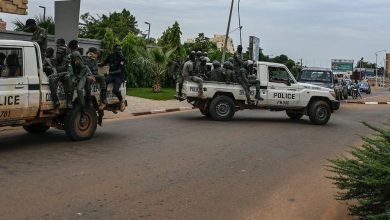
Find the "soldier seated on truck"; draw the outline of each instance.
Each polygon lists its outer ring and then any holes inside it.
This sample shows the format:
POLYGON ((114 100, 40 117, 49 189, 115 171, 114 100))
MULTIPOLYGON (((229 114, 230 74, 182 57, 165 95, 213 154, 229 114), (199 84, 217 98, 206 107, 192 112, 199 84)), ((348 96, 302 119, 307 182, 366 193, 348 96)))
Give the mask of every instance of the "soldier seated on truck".
POLYGON ((184 65, 182 73, 184 80, 192 81, 198 84, 198 97, 202 99, 205 99, 205 97, 203 94, 203 80, 199 77, 195 76, 196 72, 195 71, 195 65, 194 67, 195 61, 195 56, 196 54, 191 52, 189 56, 189 59, 184 65))
POLYGON ((209 81, 221 82, 225 82, 225 78, 223 69, 222 68, 221 63, 218 61, 213 61, 213 69, 210 73, 209 75, 210 75, 209 81))

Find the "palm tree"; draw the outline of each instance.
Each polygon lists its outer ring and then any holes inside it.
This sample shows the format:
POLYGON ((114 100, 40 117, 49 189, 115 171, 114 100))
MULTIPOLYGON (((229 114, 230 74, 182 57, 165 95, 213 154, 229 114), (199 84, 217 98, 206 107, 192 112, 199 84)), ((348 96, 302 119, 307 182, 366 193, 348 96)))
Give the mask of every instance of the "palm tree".
POLYGON ((141 56, 141 61, 145 67, 150 69, 152 71, 154 80, 153 81, 153 86, 152 90, 155 94, 161 91, 161 80, 164 76, 167 71, 168 68, 169 58, 171 55, 176 49, 172 49, 166 52, 164 52, 160 47, 156 47, 154 48, 150 48, 144 51, 141 56))
MULTIPOLYGON (((44 20, 42 16, 37 16, 34 18, 38 26, 47 30, 48 34, 53 35, 55 34, 55 23, 53 17, 48 17, 45 19, 44 20)), ((28 32, 27 27, 26 29, 25 23, 18 19, 12 23, 15 25, 15 31, 28 32)))

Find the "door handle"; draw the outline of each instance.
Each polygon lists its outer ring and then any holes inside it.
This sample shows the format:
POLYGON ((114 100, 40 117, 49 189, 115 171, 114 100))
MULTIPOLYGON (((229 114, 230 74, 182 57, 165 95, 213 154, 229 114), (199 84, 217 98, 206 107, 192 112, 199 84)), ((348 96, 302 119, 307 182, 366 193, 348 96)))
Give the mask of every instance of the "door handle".
POLYGON ((17 85, 16 84, 15 89, 23 89, 24 87, 24 85, 20 84, 21 85, 17 85))

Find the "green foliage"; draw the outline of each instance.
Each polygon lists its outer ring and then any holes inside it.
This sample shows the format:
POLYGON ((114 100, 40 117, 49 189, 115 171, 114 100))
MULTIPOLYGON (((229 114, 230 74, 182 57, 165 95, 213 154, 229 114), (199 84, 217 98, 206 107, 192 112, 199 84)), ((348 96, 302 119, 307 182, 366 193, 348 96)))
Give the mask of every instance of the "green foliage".
POLYGON ((167 30, 164 31, 161 37, 158 41, 158 46, 162 47, 164 50, 165 51, 172 50, 170 49, 175 49, 175 54, 179 56, 181 55, 181 50, 182 46, 181 41, 181 36, 182 34, 179 23, 177 21, 171 26, 173 27, 168 27, 167 30))
POLYGON ((102 39, 104 38, 105 34, 107 28, 110 28, 115 31, 114 33, 117 38, 122 39, 127 36, 128 33, 138 34, 139 32, 136 19, 128 10, 124 9, 123 8, 122 12, 114 12, 109 14, 108 16, 103 14, 96 17, 93 16, 88 13, 81 15, 81 19, 85 25, 80 25, 80 32, 79 36, 83 38, 102 39))
POLYGON ((376 68, 376 64, 375 63, 371 63, 367 61, 362 60, 364 61, 359 60, 356 65, 356 68, 365 68, 374 69, 376 68))
POLYGON ((359 148, 353 146, 351 152, 352 158, 347 157, 343 157, 333 160, 329 160, 331 164, 327 169, 336 175, 329 177, 340 190, 335 198, 339 200, 358 202, 357 204, 349 206, 350 214, 365 219, 390 219, 390 131, 376 128, 367 124, 364 124, 376 132, 375 137, 363 137, 364 145, 359 148))
MULTIPOLYGON (((34 19, 39 27, 46 29, 48 34, 53 35, 55 34, 55 22, 53 18, 54 17, 48 17, 45 19, 44 20, 42 16, 36 16, 34 19)), ((26 29, 25 23, 17 19, 17 20, 13 22, 13 24, 15 27, 14 31, 28 32, 27 27, 26 29)))
POLYGON ((103 43, 104 52, 103 53, 101 59, 104 60, 108 57, 111 52, 112 51, 115 44, 119 44, 120 42, 118 38, 115 35, 112 29, 111 28, 107 28, 104 36, 103 43))
POLYGON ((133 96, 143 98, 155 100, 172 100, 176 94, 176 90, 173 88, 164 88, 158 93, 152 92, 150 88, 130 88, 126 91, 129 96, 133 96))
POLYGON ((123 54, 126 60, 125 66, 125 70, 128 86, 133 87, 150 87, 153 81, 153 77, 150 66, 144 65, 142 57, 145 56, 145 51, 147 50, 146 43, 145 39, 137 36, 131 33, 129 33, 122 41, 122 48, 123 54))
POLYGON ((209 38, 205 37, 204 34, 205 33, 199 33, 198 37, 196 38, 194 43, 185 43, 184 46, 185 49, 187 54, 188 54, 192 51, 199 51, 211 53, 213 51, 218 50, 216 44, 210 41, 209 38))

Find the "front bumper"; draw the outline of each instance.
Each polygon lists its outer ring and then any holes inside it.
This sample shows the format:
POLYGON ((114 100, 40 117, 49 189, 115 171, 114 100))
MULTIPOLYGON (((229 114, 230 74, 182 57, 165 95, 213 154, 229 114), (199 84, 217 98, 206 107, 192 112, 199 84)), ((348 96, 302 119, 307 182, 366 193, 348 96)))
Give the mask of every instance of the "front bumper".
POLYGON ((339 110, 340 106, 340 101, 334 100, 336 101, 331 101, 331 107, 333 111, 339 110))

